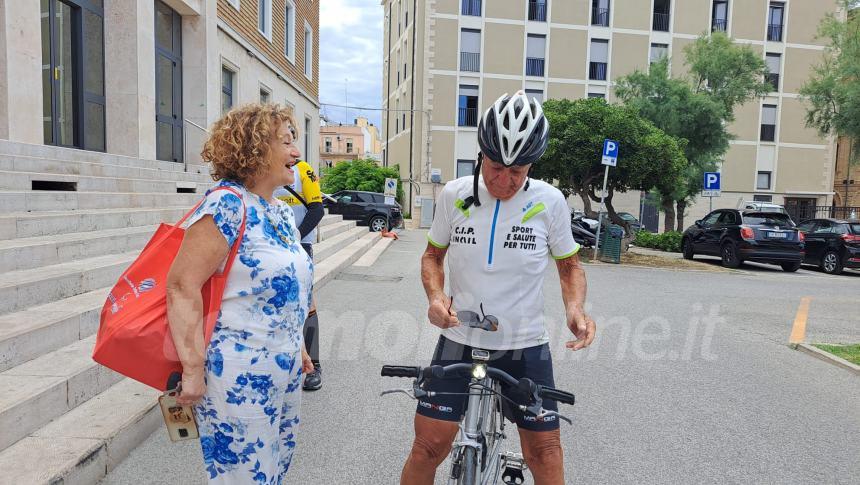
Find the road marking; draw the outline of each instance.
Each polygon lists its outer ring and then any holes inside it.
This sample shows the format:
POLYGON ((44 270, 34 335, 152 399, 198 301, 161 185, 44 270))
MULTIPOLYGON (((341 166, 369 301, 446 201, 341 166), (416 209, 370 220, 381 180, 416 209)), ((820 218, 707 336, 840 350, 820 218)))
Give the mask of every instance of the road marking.
POLYGON ((806 325, 811 298, 809 297, 802 297, 796 315, 792 329, 789 342, 791 344, 797 344, 805 342, 806 325))

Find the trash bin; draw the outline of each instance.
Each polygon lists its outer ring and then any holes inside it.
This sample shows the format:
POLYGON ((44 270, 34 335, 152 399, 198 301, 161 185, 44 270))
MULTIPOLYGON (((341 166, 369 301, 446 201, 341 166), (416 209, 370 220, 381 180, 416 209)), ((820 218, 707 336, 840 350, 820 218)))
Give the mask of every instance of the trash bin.
POLYGON ((603 262, 619 264, 621 261, 621 256, 622 242, 624 234, 624 230, 620 225, 611 224, 601 232, 600 239, 600 249, 598 259, 603 262))

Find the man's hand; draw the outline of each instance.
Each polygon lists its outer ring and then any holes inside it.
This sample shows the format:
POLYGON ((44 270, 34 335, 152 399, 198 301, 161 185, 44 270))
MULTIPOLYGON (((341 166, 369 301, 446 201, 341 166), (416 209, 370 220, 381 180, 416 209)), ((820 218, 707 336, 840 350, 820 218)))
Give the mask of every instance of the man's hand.
POLYGON ((302 366, 302 373, 307 374, 312 373, 315 369, 313 362, 310 356, 303 345, 301 350, 302 366))
POLYGON ((430 302, 428 313, 429 320, 434 325, 440 328, 445 329, 459 326, 459 321, 456 315, 456 313, 451 310, 453 299, 443 295, 443 296, 435 298, 430 302))
POLYGON ((567 310, 567 326, 578 339, 566 342, 566 348, 576 351, 587 347, 594 341, 596 330, 596 326, 593 320, 578 307, 573 307, 567 310))

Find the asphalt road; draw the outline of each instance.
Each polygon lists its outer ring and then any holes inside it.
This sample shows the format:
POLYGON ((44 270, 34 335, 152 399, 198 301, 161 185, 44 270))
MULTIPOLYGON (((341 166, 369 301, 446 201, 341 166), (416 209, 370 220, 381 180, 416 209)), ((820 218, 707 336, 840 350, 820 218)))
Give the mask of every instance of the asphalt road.
MULTIPOLYGON (((807 340, 818 342, 860 342, 860 273, 835 277, 804 269, 793 275, 761 265, 745 265, 743 271, 727 273, 664 270, 588 264, 589 311, 598 323, 599 337, 590 349, 573 354, 562 347, 567 337, 556 273, 548 270, 545 288, 557 386, 577 394, 577 406, 563 410, 574 419, 574 426, 562 426, 567 482, 603 484, 697 483, 860 483, 860 377, 789 348, 787 343, 801 298, 810 297, 807 340)), ((377 396, 381 389, 409 385, 406 379, 380 378, 381 364, 427 364, 438 333, 426 320, 426 304, 420 282, 418 258, 425 244, 424 231, 404 232, 371 269, 354 267, 318 291, 322 337, 324 388, 304 396, 299 444, 287 482, 309 484, 395 484, 411 443, 414 403, 403 396, 377 396)), ((194 484, 205 482, 198 442, 171 444, 161 428, 104 480, 108 484, 194 484)), ((510 447, 517 448, 515 432, 510 447)), ((436 481, 443 484, 441 468, 436 481)))

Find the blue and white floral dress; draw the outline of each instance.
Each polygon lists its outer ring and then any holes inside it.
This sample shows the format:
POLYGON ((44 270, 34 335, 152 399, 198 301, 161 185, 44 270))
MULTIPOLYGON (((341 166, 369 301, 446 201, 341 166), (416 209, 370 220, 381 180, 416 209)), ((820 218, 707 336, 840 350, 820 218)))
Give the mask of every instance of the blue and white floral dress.
POLYGON ((228 276, 220 314, 207 351, 206 370, 207 390, 196 411, 204 462, 211 483, 228 484, 250 483, 281 484, 289 468, 296 442, 302 382, 301 359, 302 329, 310 305, 313 280, 313 263, 300 245, 292 210, 282 201, 269 202, 234 182, 222 181, 217 185, 231 187, 242 195, 242 200, 229 190, 208 191, 204 202, 189 220, 188 226, 210 214, 231 248, 241 226, 243 200, 247 216, 245 230, 237 257, 228 276))

